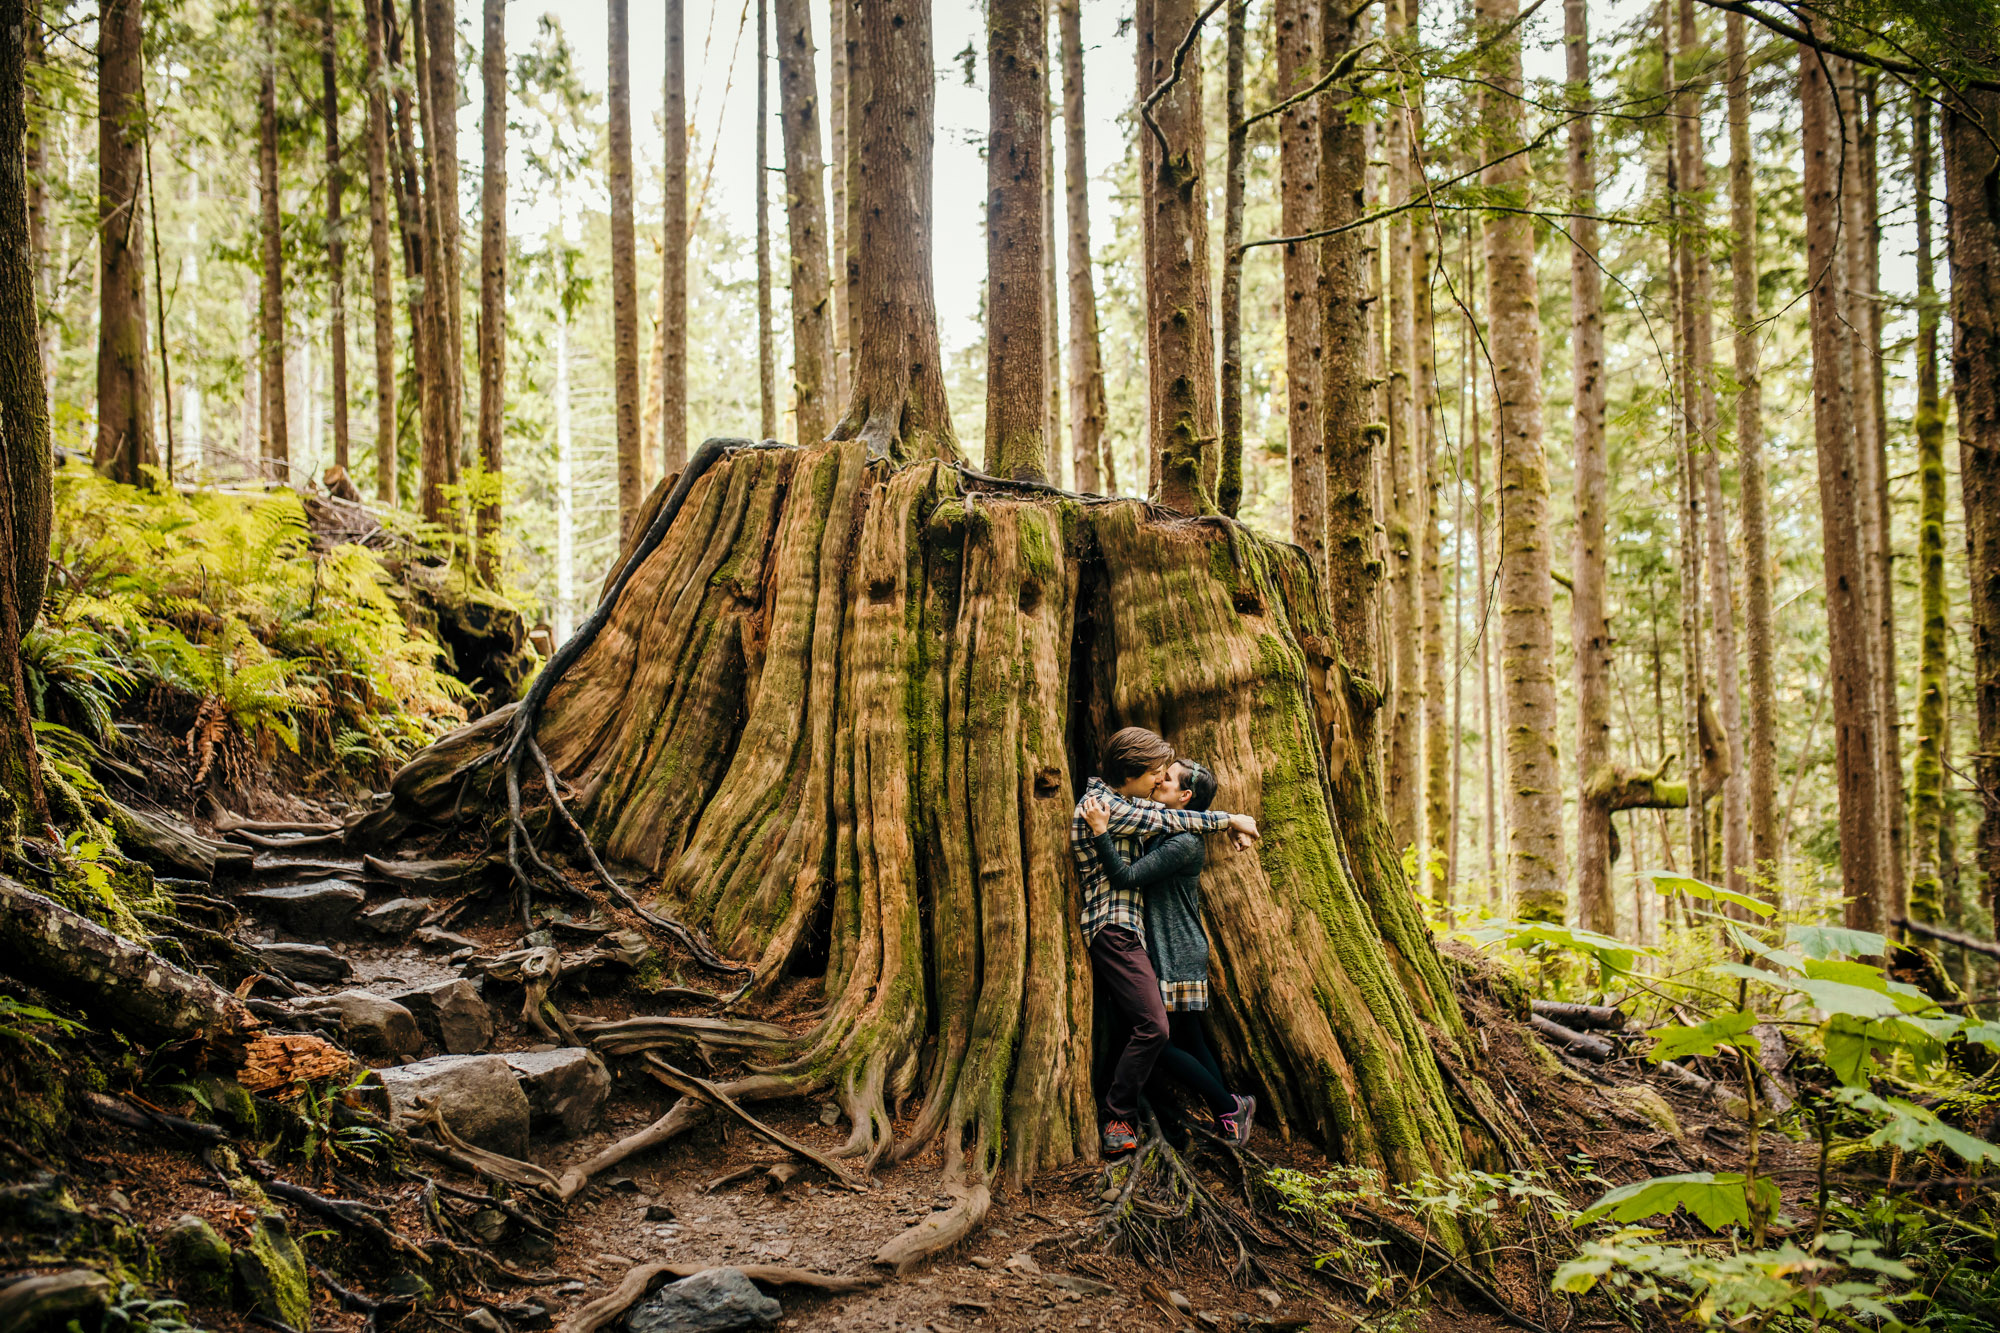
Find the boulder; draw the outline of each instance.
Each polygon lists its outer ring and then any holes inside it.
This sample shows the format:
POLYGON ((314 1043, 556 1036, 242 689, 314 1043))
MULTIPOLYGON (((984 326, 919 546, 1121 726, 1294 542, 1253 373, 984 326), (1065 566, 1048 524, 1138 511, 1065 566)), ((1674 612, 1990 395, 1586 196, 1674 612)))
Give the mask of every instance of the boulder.
POLYGON ((444 1055, 404 1066, 376 1070, 394 1122, 405 1125, 415 1124, 422 1105, 437 1108, 455 1134, 473 1144, 514 1158, 526 1155, 530 1117, 529 1102, 506 1059, 493 1055, 444 1055))
POLYGON ((783 1310, 778 1301, 761 1293, 738 1268, 721 1267, 708 1269, 664 1287, 630 1313, 626 1324, 631 1333, 712 1333, 775 1325, 783 1310))
POLYGON ((177 1294, 190 1302, 208 1305, 226 1304, 229 1295, 233 1263, 230 1247, 207 1221, 190 1212, 181 1216, 166 1229, 161 1244, 167 1270, 177 1294))
POLYGON ((103 1273, 84 1269, 75 1269, 50 1275, 25 1278, 0 1290, 0 1328, 9 1333, 59 1333, 71 1326, 88 1327, 98 1323, 112 1298, 112 1283, 103 1273))
POLYGON ((239 903, 251 910, 274 919, 293 932, 303 935, 317 935, 344 930, 350 926, 366 898, 365 890, 360 886, 340 879, 323 879, 303 883, 252 890, 238 896, 239 903))
POLYGON ((611 1090, 611 1078, 602 1060, 593 1052, 579 1046, 536 1052, 509 1052, 503 1057, 517 1076, 530 1105, 532 1125, 537 1129, 559 1127, 565 1135, 574 1136, 591 1128, 611 1090))
POLYGON ((481 1051, 491 1042, 495 1031, 495 1020, 477 985, 464 978, 398 993, 391 997, 413 1014, 421 1030, 448 1053, 465 1054, 481 1051))
POLYGON ((346 958, 324 946, 292 943, 279 943, 257 946, 254 950, 266 968, 290 980, 317 983, 343 980, 351 974, 352 966, 346 958))
POLYGON ((430 899, 399 897, 368 909, 361 916, 360 925, 376 934, 391 937, 406 937, 421 921, 433 904, 430 899))
POLYGON ((354 1051, 371 1057, 391 1059, 422 1054, 424 1038, 411 1011, 400 1004, 366 991, 348 990, 329 996, 302 997, 291 1002, 295 1010, 338 1024, 346 1044, 354 1051))

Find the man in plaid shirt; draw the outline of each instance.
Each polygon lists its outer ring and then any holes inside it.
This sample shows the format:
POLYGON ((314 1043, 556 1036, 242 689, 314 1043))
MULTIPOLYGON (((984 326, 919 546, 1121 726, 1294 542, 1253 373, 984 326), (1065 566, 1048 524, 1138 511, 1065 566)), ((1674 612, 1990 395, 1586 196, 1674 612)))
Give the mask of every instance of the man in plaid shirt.
POLYGON ((1083 885, 1082 927, 1088 943, 1096 986, 1121 1019, 1125 1030, 1112 1041, 1119 1054, 1105 1100, 1107 1123, 1103 1133, 1103 1151, 1110 1157, 1134 1150, 1138 1098, 1170 1033, 1159 984, 1145 946, 1143 898, 1138 890, 1112 888, 1085 818, 1085 805, 1102 807, 1109 816, 1109 834, 1128 861, 1139 858, 1144 840, 1161 833, 1233 830, 1244 842, 1259 837, 1253 818, 1216 811, 1170 810, 1149 800, 1174 760, 1174 751, 1160 736, 1144 728, 1130 727, 1118 731, 1105 746, 1100 776, 1090 779, 1072 821, 1072 848, 1083 885))

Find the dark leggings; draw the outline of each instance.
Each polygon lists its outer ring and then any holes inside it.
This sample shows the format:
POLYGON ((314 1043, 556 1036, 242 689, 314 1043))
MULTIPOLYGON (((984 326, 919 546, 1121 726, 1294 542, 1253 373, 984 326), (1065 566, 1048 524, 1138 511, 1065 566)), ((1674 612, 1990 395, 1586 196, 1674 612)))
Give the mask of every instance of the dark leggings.
MULTIPOLYGON (((1218 1118, 1235 1111, 1235 1100, 1226 1089, 1219 1064, 1206 1040, 1202 1013, 1197 1011, 1168 1011, 1170 1043, 1159 1053, 1152 1084, 1163 1092, 1162 1080, 1175 1081, 1207 1105, 1211 1113, 1218 1118)), ((1157 1103, 1161 1098, 1148 1098, 1157 1103)))

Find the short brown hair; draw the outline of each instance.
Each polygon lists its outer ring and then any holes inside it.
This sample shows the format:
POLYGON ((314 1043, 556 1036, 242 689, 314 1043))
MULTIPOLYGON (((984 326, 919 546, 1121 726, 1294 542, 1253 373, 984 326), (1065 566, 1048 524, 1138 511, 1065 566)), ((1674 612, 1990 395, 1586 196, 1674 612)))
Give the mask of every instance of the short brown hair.
POLYGON ((1148 729, 1134 726, 1123 728, 1111 736, 1104 747, 1099 774, 1109 784, 1117 786, 1176 758, 1174 750, 1162 737, 1148 729))

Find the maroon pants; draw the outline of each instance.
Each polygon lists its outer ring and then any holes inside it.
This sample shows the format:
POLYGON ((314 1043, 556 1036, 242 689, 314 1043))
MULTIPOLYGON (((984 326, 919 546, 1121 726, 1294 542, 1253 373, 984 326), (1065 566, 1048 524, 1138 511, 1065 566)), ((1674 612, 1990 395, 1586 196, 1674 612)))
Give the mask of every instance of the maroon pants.
POLYGON ((1089 947, 1096 988, 1112 1015, 1111 1047, 1116 1061, 1104 1102, 1110 1119, 1136 1123, 1139 1097, 1169 1039, 1170 1029, 1157 978, 1142 938, 1128 928, 1108 925, 1097 933, 1089 947))

